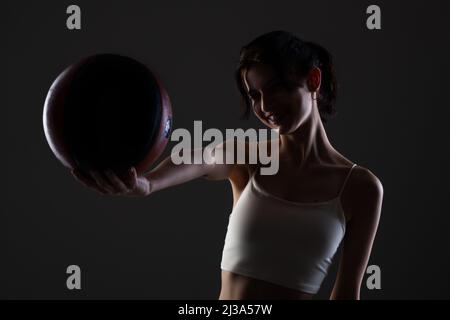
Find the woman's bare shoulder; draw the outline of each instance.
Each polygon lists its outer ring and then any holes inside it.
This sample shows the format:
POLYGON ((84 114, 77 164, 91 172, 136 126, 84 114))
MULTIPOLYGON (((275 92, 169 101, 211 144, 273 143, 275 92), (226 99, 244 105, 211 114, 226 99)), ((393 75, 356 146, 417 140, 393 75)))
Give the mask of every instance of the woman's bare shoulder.
POLYGON ((353 170, 342 193, 342 201, 344 210, 351 216, 359 215, 369 215, 377 213, 376 207, 381 205, 384 191, 382 183, 379 177, 369 169, 358 164, 353 170))
POLYGON ((351 179, 353 180, 352 184, 354 188, 364 186, 370 186, 379 188, 381 187, 382 189, 382 184, 380 178, 371 170, 365 167, 358 165, 356 165, 352 173, 353 178, 351 179))
POLYGON ((259 167, 259 156, 260 152, 271 152, 271 140, 253 141, 239 141, 227 140, 218 146, 218 147, 224 151, 224 159, 227 158, 233 162, 231 172, 229 178, 232 184, 243 187, 246 185, 250 177, 259 167))

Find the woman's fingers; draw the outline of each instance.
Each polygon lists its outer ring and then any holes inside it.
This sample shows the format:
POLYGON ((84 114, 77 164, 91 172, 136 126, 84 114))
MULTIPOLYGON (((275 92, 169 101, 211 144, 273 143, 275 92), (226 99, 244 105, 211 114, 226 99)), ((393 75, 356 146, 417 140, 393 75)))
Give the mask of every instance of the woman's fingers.
POLYGON ((136 170, 134 167, 131 167, 130 172, 131 177, 131 181, 133 188, 136 188, 137 187, 138 177, 136 170))
POLYGON ((141 196, 150 194, 149 189, 149 181, 144 177, 138 176, 136 169, 132 166, 124 175, 122 179, 122 180, 126 185, 129 189, 130 191, 127 195, 134 196, 141 196))
POLYGON ((72 175, 80 182, 87 187, 92 187, 93 185, 93 181, 87 177, 82 174, 79 170, 75 169, 71 170, 72 175))
POLYGON ((137 174, 135 169, 133 168, 135 167, 131 167, 126 173, 124 176, 123 181, 126 185, 128 189, 133 190, 136 188, 137 184, 137 174))
POLYGON ((115 188, 120 190, 121 193, 128 193, 130 190, 126 184, 111 170, 106 170, 105 173, 106 176, 109 180, 115 187, 115 188))
POLYGON ((111 194, 114 194, 115 192, 114 188, 107 182, 99 172, 91 170, 89 173, 96 182, 99 187, 104 190, 111 194))
POLYGON ((93 178, 85 174, 79 170, 74 168, 71 172, 74 177, 82 184, 87 187, 96 191, 102 194, 107 194, 109 193, 105 190, 99 187, 93 178))
POLYGON ((78 169, 74 169, 71 171, 77 180, 87 187, 91 188, 103 194, 119 194, 134 195, 147 194, 149 191, 148 181, 144 179, 146 181, 141 181, 142 179, 138 177, 136 169, 132 167, 124 174, 119 175, 110 169, 105 170, 100 172, 98 171, 91 170, 87 173, 82 172, 78 169))

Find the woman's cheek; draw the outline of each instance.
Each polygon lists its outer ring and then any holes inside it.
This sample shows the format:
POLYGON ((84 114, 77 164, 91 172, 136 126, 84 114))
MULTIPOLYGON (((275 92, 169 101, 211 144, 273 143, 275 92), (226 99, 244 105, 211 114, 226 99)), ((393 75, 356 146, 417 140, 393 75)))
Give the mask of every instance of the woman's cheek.
POLYGON ((297 98, 299 107, 297 108, 298 118, 302 119, 306 117, 308 117, 311 112, 312 108, 311 102, 305 95, 301 95, 301 96, 297 98))

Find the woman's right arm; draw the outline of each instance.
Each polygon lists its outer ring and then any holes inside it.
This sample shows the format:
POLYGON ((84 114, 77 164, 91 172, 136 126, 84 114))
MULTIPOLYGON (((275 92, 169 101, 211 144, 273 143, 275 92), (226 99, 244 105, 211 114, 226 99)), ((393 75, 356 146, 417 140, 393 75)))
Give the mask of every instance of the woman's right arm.
MULTIPOLYGON (((153 192, 184 183, 200 177, 204 177, 213 180, 223 180, 228 178, 233 166, 232 165, 220 164, 216 162, 214 157, 211 152, 205 152, 205 159, 203 159, 203 154, 205 149, 191 149, 191 164, 174 164, 170 156, 162 161, 159 165, 144 175, 150 182, 151 192, 153 192), (199 164, 195 164, 194 159, 198 159, 199 164), (208 163, 203 160, 209 159, 208 163)), ((221 149, 221 146, 214 148, 215 152, 221 149)))
POLYGON ((214 154, 225 149, 222 143, 211 151, 205 151, 205 149, 191 149, 191 159, 198 158, 200 163, 196 164, 193 160, 191 164, 174 164, 170 156, 161 161, 158 166, 148 172, 141 175, 137 175, 136 171, 133 167, 126 173, 120 176, 116 173, 110 170, 102 171, 91 171, 87 173, 76 170, 71 170, 76 179, 88 187, 102 194, 106 194, 132 196, 146 196, 152 193, 166 188, 184 183, 200 177, 204 177, 211 180, 223 180, 229 178, 234 166, 233 164, 228 164, 218 163, 214 154), (203 157, 205 152, 205 159, 203 157))

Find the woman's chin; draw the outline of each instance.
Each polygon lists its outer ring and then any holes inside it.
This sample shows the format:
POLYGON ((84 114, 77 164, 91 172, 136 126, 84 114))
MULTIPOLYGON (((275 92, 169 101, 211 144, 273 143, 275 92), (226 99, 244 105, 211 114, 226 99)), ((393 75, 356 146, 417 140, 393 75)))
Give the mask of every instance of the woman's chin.
POLYGON ((276 132, 280 135, 280 134, 284 134, 288 133, 286 131, 286 127, 282 125, 277 125, 270 128, 276 132))
POLYGON ((279 123, 270 122, 266 122, 265 125, 270 129, 275 131, 279 134, 287 133, 286 129, 287 130, 289 129, 285 124, 279 123))
POLYGON ((284 134, 288 133, 290 127, 285 124, 281 123, 279 124, 274 124, 272 129, 276 131, 276 132, 280 134, 284 134))

